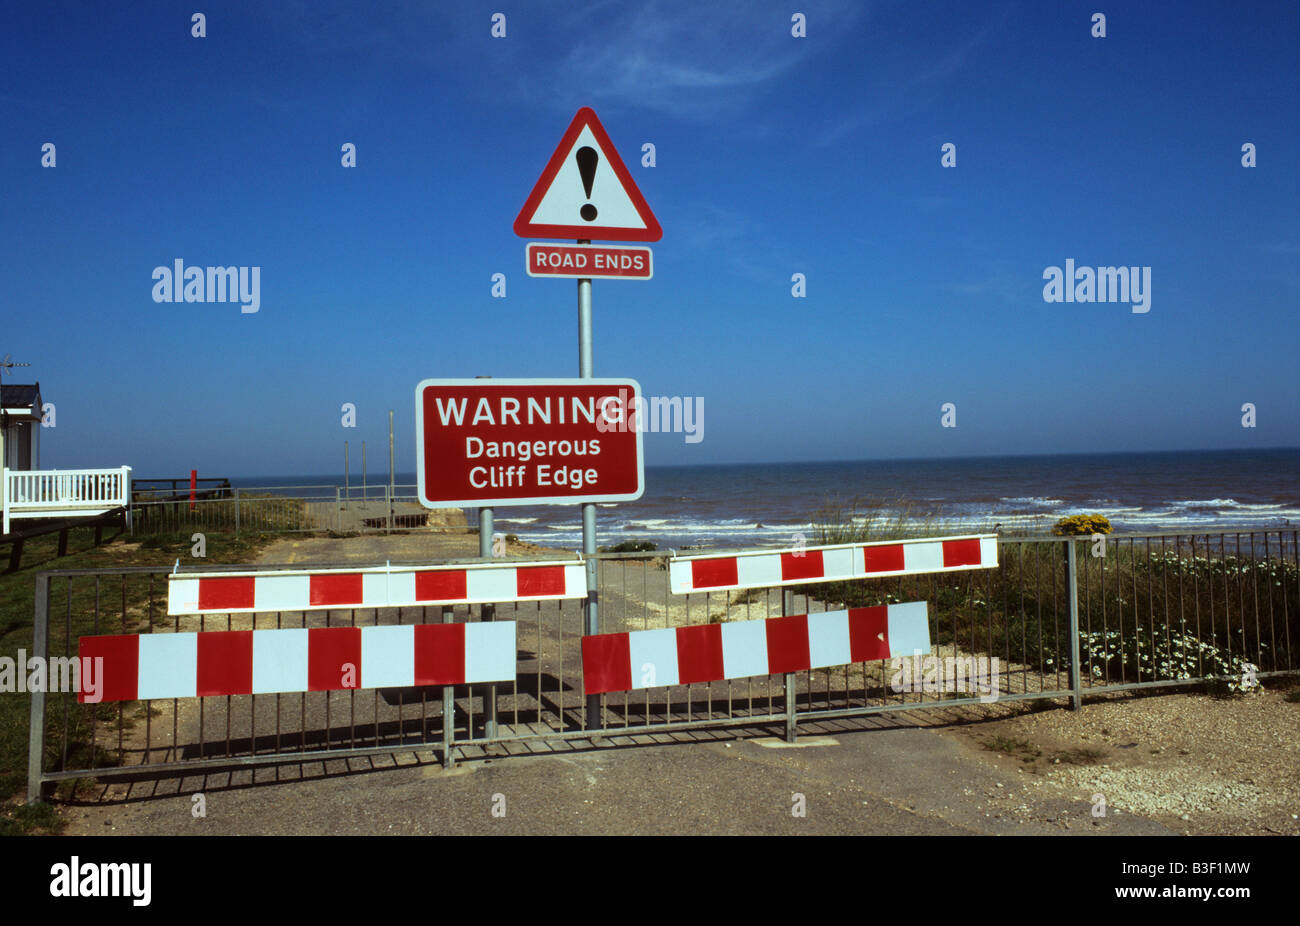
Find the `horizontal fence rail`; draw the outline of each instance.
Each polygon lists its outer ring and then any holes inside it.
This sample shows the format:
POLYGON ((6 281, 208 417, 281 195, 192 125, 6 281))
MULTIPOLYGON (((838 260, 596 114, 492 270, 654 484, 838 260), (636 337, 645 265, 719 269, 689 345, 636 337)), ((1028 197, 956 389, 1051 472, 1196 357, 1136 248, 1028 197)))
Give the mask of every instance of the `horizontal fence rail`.
POLYGON ((430 513, 418 501, 416 485, 379 485, 340 487, 328 485, 245 487, 199 490, 194 500, 176 495, 158 500, 138 492, 130 507, 134 517, 134 534, 160 534, 194 531, 219 531, 262 533, 323 532, 354 533, 422 529, 430 525, 430 513))
POLYGON ((138 501, 158 501, 163 500, 188 499, 192 484, 195 497, 219 498, 230 497, 231 487, 228 478, 218 477, 195 478, 192 482, 189 478, 134 478, 132 490, 133 498, 138 501))
MULTIPOLYGON (((844 612, 892 615, 892 607, 925 601, 926 650, 833 665, 811 656, 806 669, 738 677, 690 675, 643 679, 646 660, 625 663, 631 689, 601 693, 599 717, 586 717, 581 599, 168 615, 168 568, 43 572, 37 577, 35 654, 69 658, 78 654, 80 637, 116 634, 146 635, 295 628, 394 627, 507 620, 514 625, 517 655, 513 680, 488 684, 429 685, 85 703, 74 693, 33 694, 29 797, 35 800, 45 786, 77 779, 171 774, 179 770, 247 767, 425 749, 447 761, 490 744, 561 741, 740 726, 776 728, 792 739, 800 722, 1010 700, 1054 699, 1078 705, 1085 696, 1210 681, 1229 689, 1300 669, 1300 566, 1296 531, 1107 537, 1102 545, 1086 538, 998 539, 996 568, 675 594, 670 587, 670 556, 658 553, 598 555, 601 635, 660 630, 703 640, 712 625, 733 625, 806 615, 811 641, 844 612)), ((640 636, 637 645, 660 645, 667 636, 640 636)), ((860 637, 847 641, 854 655, 863 655, 860 637)))

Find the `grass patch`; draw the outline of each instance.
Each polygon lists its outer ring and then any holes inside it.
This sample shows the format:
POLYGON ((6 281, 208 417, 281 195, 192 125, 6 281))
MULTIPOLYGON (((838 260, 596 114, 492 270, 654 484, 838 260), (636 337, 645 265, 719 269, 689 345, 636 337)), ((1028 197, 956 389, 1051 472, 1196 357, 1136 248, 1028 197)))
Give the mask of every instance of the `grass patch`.
POLYGON ((240 499, 198 499, 191 510, 188 500, 140 504, 134 508, 137 535, 155 533, 191 533, 195 531, 234 531, 237 523, 241 532, 277 531, 310 529, 314 526, 308 505, 311 501, 324 502, 324 498, 311 500, 276 495, 272 493, 241 493, 240 499))
MULTIPOLYGON (((251 563, 274 536, 254 534, 208 534, 205 560, 192 560, 190 533, 163 533, 135 539, 123 533, 107 536, 101 546, 94 545, 94 527, 70 529, 66 556, 58 557, 58 533, 27 539, 19 569, 0 573, 0 653, 15 659, 20 648, 32 656, 35 577, 39 571, 59 569, 118 569, 143 566, 171 566, 174 562, 251 563)), ((132 632, 165 614, 166 577, 149 574, 129 576, 55 578, 50 581, 50 656, 75 654, 77 637, 91 633, 132 632), (97 605, 101 620, 96 628, 93 618, 97 605)), ((25 796, 31 696, 17 692, 0 694, 0 805, 25 796)), ((69 732, 68 763, 70 768, 94 760, 94 764, 112 763, 101 746, 91 756, 90 723, 114 723, 120 717, 126 726, 145 720, 143 709, 127 713, 119 704, 72 705, 68 708, 69 732)), ((53 832, 43 811, 19 808, 0 812, 0 832, 53 832)), ((62 723, 65 695, 53 692, 47 696, 47 724, 62 723)), ((52 768, 62 761, 61 741, 47 732, 46 768, 52 768)), ((8 562, 9 546, 0 544, 0 562, 8 562)))
POLYGON ((1031 763, 1042 755, 1041 749, 1027 740, 999 735, 995 735, 984 741, 983 745, 985 749, 1017 758, 1026 763, 1031 763))
POLYGON ((48 834, 56 835, 62 832, 66 826, 66 821, 59 817, 52 806, 44 802, 19 805, 6 813, 0 813, 0 837, 9 836, 48 834))
POLYGON ((856 543, 934 536, 957 531, 933 510, 913 501, 901 498, 858 498, 846 503, 830 502, 813 514, 812 522, 815 545, 825 545, 856 543))
POLYGON ((1050 764, 1066 764, 1083 766, 1097 764, 1107 757, 1108 753, 1104 747, 1084 746, 1052 750, 1045 755, 1040 747, 1025 739, 1001 735, 995 735, 982 742, 985 749, 1015 758, 1026 764, 1034 764, 1040 759, 1050 764))
POLYGON ((1055 763, 1077 765, 1092 765, 1100 763, 1109 754, 1105 748, 1093 746, 1083 746, 1053 751, 1049 758, 1055 763))

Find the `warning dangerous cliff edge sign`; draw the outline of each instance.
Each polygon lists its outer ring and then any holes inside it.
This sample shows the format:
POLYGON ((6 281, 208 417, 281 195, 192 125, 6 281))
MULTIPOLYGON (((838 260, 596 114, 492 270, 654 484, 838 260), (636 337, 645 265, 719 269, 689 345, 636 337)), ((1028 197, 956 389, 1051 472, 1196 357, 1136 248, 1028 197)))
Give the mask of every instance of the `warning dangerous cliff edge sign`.
POLYGON ((630 501, 641 497, 644 488, 642 438, 636 415, 641 406, 639 385, 632 379, 426 379, 416 387, 416 434, 419 502, 429 508, 630 501))

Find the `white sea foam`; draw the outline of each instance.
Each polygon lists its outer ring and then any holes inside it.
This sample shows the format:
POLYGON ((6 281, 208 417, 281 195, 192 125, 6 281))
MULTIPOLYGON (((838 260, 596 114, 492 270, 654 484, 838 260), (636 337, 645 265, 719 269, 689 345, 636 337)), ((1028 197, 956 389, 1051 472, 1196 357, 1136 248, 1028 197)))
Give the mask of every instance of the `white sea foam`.
MULTIPOLYGON (((1279 528, 1287 518, 1300 522, 1300 508, 1279 503, 1239 503, 1232 499, 1183 500, 1145 506, 1121 503, 1114 498, 1094 499, 1080 505, 1066 505, 1060 500, 1038 495, 1003 499, 1022 507, 1014 513, 986 503, 956 503, 935 512, 939 533, 990 532, 996 524, 1004 535, 1047 532, 1058 516, 1097 513, 1105 515, 1119 532, 1165 531, 1204 532, 1222 527, 1279 528)), ((601 515, 599 543, 612 543, 622 539, 651 540, 662 548, 693 549, 791 546, 801 534, 806 542, 816 543, 817 522, 762 521, 752 516, 741 518, 711 518, 683 513, 679 516, 635 517, 625 510, 601 515)), ((552 514, 536 518, 510 518, 521 526, 516 532, 525 540, 569 548, 575 547, 582 526, 567 518, 562 523, 548 523, 552 514)), ((874 518, 888 524, 895 514, 882 509, 874 518)), ((874 519, 869 516, 858 516, 853 522, 860 526, 874 519)))

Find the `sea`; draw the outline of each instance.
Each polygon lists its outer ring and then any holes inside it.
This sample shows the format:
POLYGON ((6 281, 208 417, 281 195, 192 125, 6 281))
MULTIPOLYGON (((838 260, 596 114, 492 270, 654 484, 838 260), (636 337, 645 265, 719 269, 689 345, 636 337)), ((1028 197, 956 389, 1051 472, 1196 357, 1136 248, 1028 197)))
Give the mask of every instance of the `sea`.
MULTIPOLYGON (((938 532, 999 530, 1010 535, 1043 533, 1063 515, 1100 513, 1108 518, 1117 533, 1187 532, 1200 533, 1300 526, 1300 448, 1284 449, 782 463, 646 467, 644 497, 634 502, 598 505, 598 542, 602 547, 633 540, 653 542, 658 549, 720 549, 816 542, 819 524, 830 522, 922 523, 938 532)), ((581 515, 579 505, 525 505, 494 509, 495 529, 541 545, 571 549, 581 548, 581 515)), ((230 480, 234 486, 282 490, 286 494, 314 494, 281 486, 347 486, 355 498, 361 491, 360 473, 341 476, 250 477, 230 480)), ((398 494, 414 495, 415 473, 397 473, 398 494)), ((368 475, 370 496, 382 492, 383 474, 368 475)), ((470 524, 477 524, 477 511, 466 511, 470 524)))

